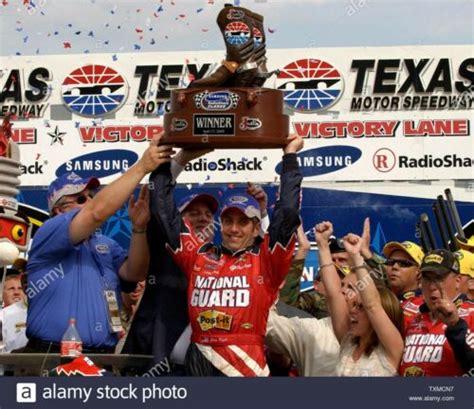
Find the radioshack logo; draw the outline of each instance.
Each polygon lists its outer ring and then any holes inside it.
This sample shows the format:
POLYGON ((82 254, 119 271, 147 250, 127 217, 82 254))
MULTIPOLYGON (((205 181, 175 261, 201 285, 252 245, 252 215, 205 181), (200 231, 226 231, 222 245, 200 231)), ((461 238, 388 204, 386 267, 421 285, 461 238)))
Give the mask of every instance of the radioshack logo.
POLYGON ((229 171, 233 172, 242 171, 263 171, 262 162, 267 160, 267 156, 260 159, 256 157, 251 158, 243 158, 237 161, 230 158, 221 158, 215 161, 210 161, 206 158, 201 158, 186 165, 184 169, 189 172, 200 172, 229 171))
MULTIPOLYGON (((359 160, 362 154, 361 150, 357 148, 349 146, 331 146, 313 149, 299 153, 297 157, 301 172, 304 177, 323 175, 329 173, 338 171, 350 166, 359 160)), ((281 172, 281 161, 276 167, 276 171, 279 175, 281 172)))
POLYGON ((70 160, 59 167, 56 171, 56 177, 68 172, 74 172, 83 178, 86 178, 94 176, 100 178, 124 172, 138 160, 138 155, 134 152, 126 150, 115 149, 106 151, 87 154, 70 160))
POLYGON ((22 174, 26 174, 31 175, 31 174, 40 175, 44 174, 43 170, 43 166, 47 165, 48 163, 47 161, 43 161, 42 163, 35 161, 34 163, 30 164, 24 164, 20 165, 20 167, 22 174))
POLYGON ((62 86, 62 96, 65 103, 72 111, 80 115, 90 117, 97 117, 114 112, 125 102, 128 91, 128 86, 125 79, 112 68, 101 65, 90 64, 79 68, 71 72, 64 80, 62 86))
POLYGON ((284 100, 286 105, 291 109, 304 112, 316 112, 326 110, 337 102, 342 95, 344 86, 344 81, 340 72, 328 62, 316 59, 310 59, 309 58, 295 61, 285 66, 281 71, 277 78, 278 89, 284 90, 284 100))
POLYGON ((396 164, 397 160, 395 153, 391 150, 387 148, 382 148, 377 150, 373 156, 373 165, 377 171, 384 173, 389 172, 393 170, 396 164))

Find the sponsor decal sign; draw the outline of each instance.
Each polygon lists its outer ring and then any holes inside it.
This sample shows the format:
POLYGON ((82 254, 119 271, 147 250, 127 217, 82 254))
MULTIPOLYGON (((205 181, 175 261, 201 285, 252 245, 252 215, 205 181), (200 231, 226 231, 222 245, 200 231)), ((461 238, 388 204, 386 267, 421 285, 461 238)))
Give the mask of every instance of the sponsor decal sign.
POLYGON ((172 121, 171 126, 171 130, 174 131, 180 131, 185 130, 188 126, 187 120, 178 118, 173 118, 172 121))
POLYGON ((122 105, 126 98, 128 91, 128 87, 125 78, 112 68, 98 64, 89 64, 76 69, 67 75, 62 84, 62 97, 66 106, 74 112, 82 116, 95 117, 99 117, 114 112, 122 105))
POLYGON ((474 61, 474 57, 470 56, 454 63, 448 56, 440 54, 440 56, 413 58, 380 58, 352 59, 351 70, 355 75, 350 108, 351 111, 397 111, 471 109, 474 107, 474 72, 472 68, 474 61))
MULTIPOLYGON (((285 108, 290 112, 290 132, 305 138, 305 149, 299 155, 306 182, 335 182, 401 180, 472 179, 473 138, 471 125, 474 106, 474 77, 472 51, 469 46, 414 46, 400 49, 391 47, 296 49, 274 49, 267 52, 269 70, 279 69, 280 73, 272 85, 283 91, 285 108)), ((172 90, 186 87, 192 80, 201 78, 215 69, 221 59, 220 51, 194 51, 192 61, 186 60, 186 52, 169 52, 151 57, 146 54, 121 54, 119 59, 112 59, 110 54, 78 55, 66 61, 62 56, 16 56, 6 58, 0 81, 0 114, 15 113, 20 120, 13 122, 13 140, 20 144, 22 161, 25 167, 21 180, 23 186, 48 185, 55 176, 56 170, 67 163, 80 167, 74 160, 90 154, 98 162, 106 152, 115 150, 133 152, 139 157, 152 139, 160 133, 172 90)), ((278 165, 281 160, 281 150, 236 150, 213 152, 188 164, 178 180, 183 183, 236 183, 249 181, 271 183, 278 179, 278 165)), ((230 89, 204 91, 199 101, 189 100, 190 105, 199 105, 201 110, 192 122, 177 121, 173 125, 177 131, 192 128, 197 138, 211 135, 232 136, 237 127, 250 133, 262 125, 256 113, 237 121, 223 110, 242 103, 230 89)), ((228 28, 228 42, 244 42, 248 33, 239 21, 231 21, 228 28)), ((119 172, 106 170, 107 162, 91 166, 102 173, 103 184, 113 180, 119 172)))
POLYGON ((307 58, 294 61, 288 64, 283 68, 278 76, 279 86, 277 87, 284 92, 284 99, 286 106, 292 109, 305 112, 316 112, 325 110, 335 104, 342 95, 344 81, 340 72, 330 63, 326 61, 314 58, 307 58))
POLYGON ((230 91, 221 91, 211 92, 205 91, 205 92, 197 94, 194 97, 195 104, 196 108, 201 109, 208 111, 223 111, 230 110, 231 108, 235 109, 237 107, 240 96, 237 94, 230 91))
POLYGON ((245 116, 241 118, 241 122, 239 126, 241 130, 246 131, 246 130, 251 131, 261 128, 262 124, 262 121, 258 118, 253 118, 245 116))
POLYGON ((12 67, 6 70, 6 75, 0 76, 0 117, 3 117, 10 113, 24 120, 43 117, 48 106, 46 102, 50 96, 52 75, 50 70, 40 65, 32 67, 27 67, 20 64, 14 64, 12 67))
MULTIPOLYGON (((341 169, 349 167, 360 159, 362 155, 361 150, 350 146, 330 146, 308 150, 298 153, 297 158, 301 172, 304 177, 309 176, 313 176, 335 172, 341 169)), ((281 172, 281 163, 276 167, 276 171, 279 175, 281 172)))
POLYGON ((94 176, 98 178, 123 173, 138 160, 138 156, 135 152, 124 150, 115 149, 102 152, 96 152, 89 154, 79 156, 67 161, 56 170, 56 177, 68 172, 73 172, 84 178, 86 178, 94 176))
POLYGON ((232 315, 220 311, 214 310, 207 310, 199 313, 197 319, 202 331, 206 331, 210 330, 214 328, 223 330, 230 331, 232 322, 232 315))

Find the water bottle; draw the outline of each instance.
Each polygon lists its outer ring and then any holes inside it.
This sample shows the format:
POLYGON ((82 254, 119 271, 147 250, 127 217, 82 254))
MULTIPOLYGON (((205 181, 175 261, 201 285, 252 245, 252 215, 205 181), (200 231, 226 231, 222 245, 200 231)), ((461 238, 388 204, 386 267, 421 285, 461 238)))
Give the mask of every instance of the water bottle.
POLYGON ((69 325, 61 341, 60 355, 61 357, 61 363, 65 363, 70 362, 82 354, 82 341, 76 327, 76 321, 73 317, 69 321, 69 325))

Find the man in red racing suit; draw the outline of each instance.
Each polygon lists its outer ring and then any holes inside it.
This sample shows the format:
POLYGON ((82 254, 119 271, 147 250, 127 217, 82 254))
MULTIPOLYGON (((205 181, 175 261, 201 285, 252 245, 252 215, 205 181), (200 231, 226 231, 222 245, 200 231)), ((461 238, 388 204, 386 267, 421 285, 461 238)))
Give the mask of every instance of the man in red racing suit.
POLYGON ((421 267, 422 282, 422 290, 425 301, 420 307, 420 311, 411 322, 405 333, 405 348, 399 370, 401 376, 472 376, 474 364, 474 306, 471 299, 459 294, 460 282, 459 263, 453 254, 446 250, 440 249, 428 253, 423 260, 421 267))
POLYGON ((191 229, 188 223, 182 220, 173 200, 173 188, 168 165, 161 166, 149 179, 155 187, 152 193, 151 208, 153 214, 163 226, 166 236, 167 246, 173 258, 188 278, 188 308, 192 331, 192 343, 188 351, 185 364, 187 374, 194 376, 268 376, 269 372, 264 353, 264 340, 269 310, 277 295, 279 287, 287 273, 293 256, 296 229, 300 223, 299 210, 301 177, 295 153, 302 148, 303 142, 299 137, 289 137, 290 141, 284 150, 281 178, 280 197, 275 206, 271 223, 263 238, 259 236, 261 217, 258 204, 253 197, 244 194, 231 196, 226 199, 221 214, 222 245, 218 246, 211 243, 202 244, 191 229))

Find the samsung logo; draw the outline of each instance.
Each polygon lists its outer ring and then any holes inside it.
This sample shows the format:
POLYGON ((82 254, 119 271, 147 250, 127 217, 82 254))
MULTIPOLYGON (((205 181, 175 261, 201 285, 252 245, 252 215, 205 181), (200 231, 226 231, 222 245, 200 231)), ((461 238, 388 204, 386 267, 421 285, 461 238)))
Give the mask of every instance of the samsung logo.
MULTIPOLYGON (((325 147, 313 149, 299 153, 297 159, 302 175, 306 177, 322 175, 340 170, 350 166, 358 160, 359 160, 362 154, 361 150, 357 148, 349 146, 328 146, 330 147, 325 147)), ((281 174, 281 163, 279 163, 276 168, 276 173, 281 174)))
POLYGON ((124 172, 138 160, 138 155, 134 152, 126 150, 111 150, 92 153, 75 158, 68 161, 59 167, 56 171, 56 175, 58 176, 67 172, 74 172, 83 178, 94 176, 100 178, 124 172))

